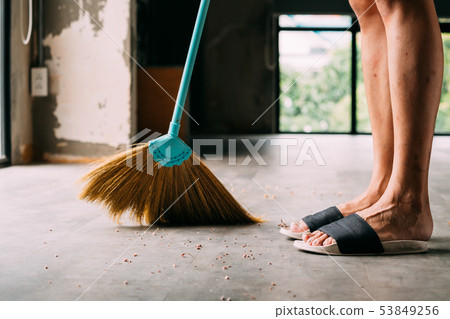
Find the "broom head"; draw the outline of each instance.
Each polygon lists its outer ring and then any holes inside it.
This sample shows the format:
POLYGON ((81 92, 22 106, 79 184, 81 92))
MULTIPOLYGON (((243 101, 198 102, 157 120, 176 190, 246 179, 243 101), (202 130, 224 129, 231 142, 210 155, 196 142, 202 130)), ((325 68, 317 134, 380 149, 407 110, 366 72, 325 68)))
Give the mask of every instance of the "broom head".
POLYGON ((129 213, 131 218, 136 222, 143 224, 204 225, 229 224, 245 224, 262 222, 262 220, 251 215, 242 207, 219 180, 198 157, 179 139, 182 144, 169 139, 160 144, 154 144, 155 155, 159 153, 164 155, 163 163, 173 166, 163 166, 153 160, 148 148, 148 144, 143 144, 113 156, 103 161, 82 179, 86 183, 79 198, 92 202, 99 203, 105 206, 109 213, 117 222, 124 214, 129 213), (178 157, 167 158, 166 154, 173 154, 174 150, 179 150, 178 157), (166 153, 167 147, 162 150, 155 147, 159 145, 165 145, 172 148, 166 153), (189 149, 189 157, 178 165, 174 163, 186 156, 189 149))

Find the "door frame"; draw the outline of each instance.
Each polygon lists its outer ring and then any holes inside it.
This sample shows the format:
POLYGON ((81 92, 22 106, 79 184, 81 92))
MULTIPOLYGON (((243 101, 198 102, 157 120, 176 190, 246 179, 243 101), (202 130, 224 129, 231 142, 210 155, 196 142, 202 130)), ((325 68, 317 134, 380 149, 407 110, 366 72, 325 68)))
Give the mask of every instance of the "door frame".
POLYGON ((10 92, 9 88, 10 74, 9 64, 10 52, 10 47, 9 43, 10 39, 10 11, 9 0, 0 0, 0 70, 2 70, 0 77, 0 101, 1 123, 0 128, 2 131, 1 138, 1 143, 4 150, 5 157, 0 159, 0 166, 6 166, 11 164, 11 139, 10 120, 11 122, 10 113, 10 92))

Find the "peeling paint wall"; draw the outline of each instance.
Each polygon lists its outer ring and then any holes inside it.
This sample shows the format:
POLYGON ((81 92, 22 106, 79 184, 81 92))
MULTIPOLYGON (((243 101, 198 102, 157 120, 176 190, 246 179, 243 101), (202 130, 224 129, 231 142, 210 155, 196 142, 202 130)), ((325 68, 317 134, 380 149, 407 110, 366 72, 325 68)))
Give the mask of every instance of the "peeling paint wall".
POLYGON ((120 47, 131 54, 132 24, 134 9, 133 0, 91 0, 77 1, 80 6, 74 1, 60 0, 45 0, 44 5, 44 41, 45 63, 49 70, 49 82, 50 96, 45 98, 36 98, 33 107, 36 146, 41 157, 48 160, 67 159, 77 157, 95 157, 107 154, 126 144, 134 132, 135 127, 134 78, 134 66, 130 62, 130 58, 120 47))

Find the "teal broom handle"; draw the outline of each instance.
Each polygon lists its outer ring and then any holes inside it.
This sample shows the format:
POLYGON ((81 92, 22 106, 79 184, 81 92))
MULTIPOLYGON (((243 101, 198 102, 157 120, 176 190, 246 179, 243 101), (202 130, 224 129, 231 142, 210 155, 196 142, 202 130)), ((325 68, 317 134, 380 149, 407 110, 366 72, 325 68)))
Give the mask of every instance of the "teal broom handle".
POLYGON ((210 0, 201 0, 198 14, 194 29, 194 30, 189 49, 187 58, 182 77, 174 111, 168 133, 172 136, 178 136, 180 128, 180 123, 189 88, 196 57, 206 18, 210 0))

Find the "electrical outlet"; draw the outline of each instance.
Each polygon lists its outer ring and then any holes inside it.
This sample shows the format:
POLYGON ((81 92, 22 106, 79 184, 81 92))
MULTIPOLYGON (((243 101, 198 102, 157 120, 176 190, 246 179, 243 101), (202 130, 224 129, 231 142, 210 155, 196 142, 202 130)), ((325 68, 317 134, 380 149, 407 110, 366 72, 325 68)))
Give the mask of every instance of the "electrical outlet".
POLYGON ((45 67, 35 67, 31 69, 31 95, 35 97, 43 97, 48 96, 48 69, 45 67))

